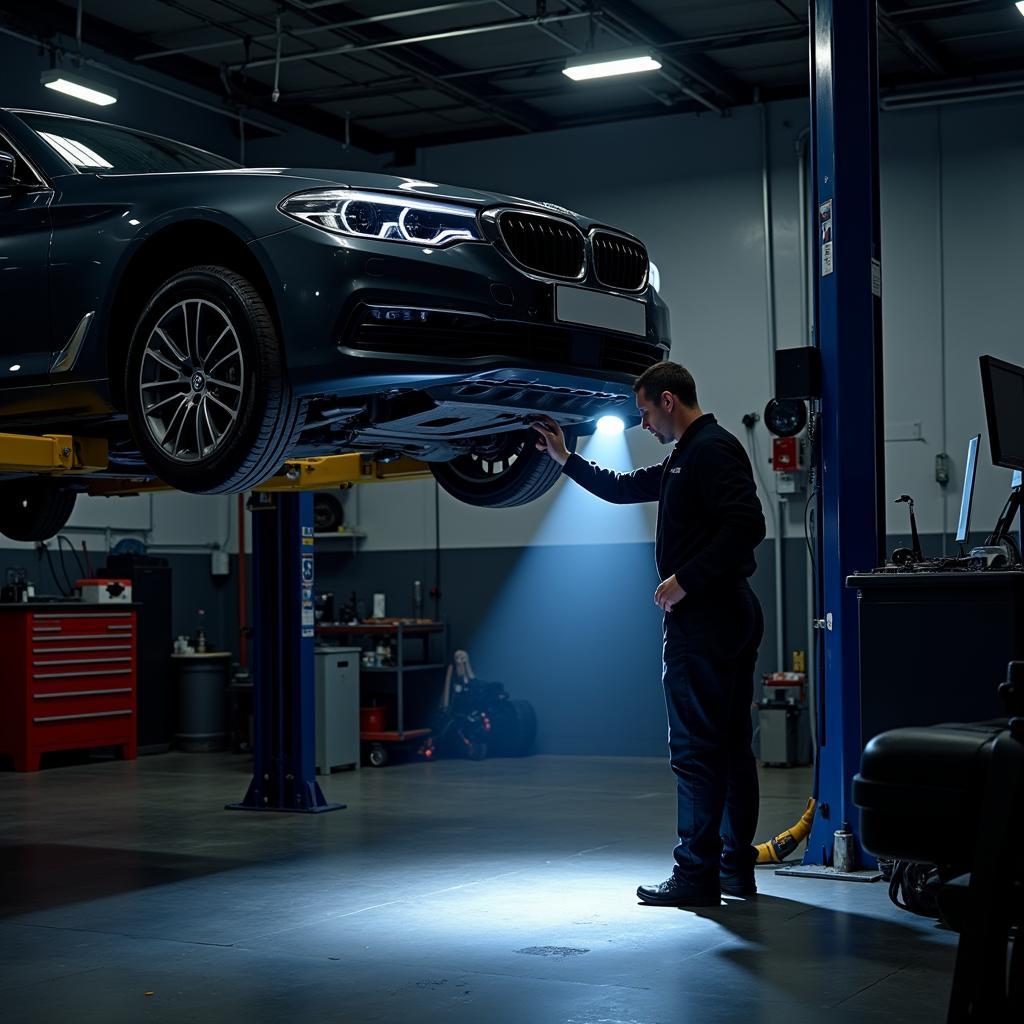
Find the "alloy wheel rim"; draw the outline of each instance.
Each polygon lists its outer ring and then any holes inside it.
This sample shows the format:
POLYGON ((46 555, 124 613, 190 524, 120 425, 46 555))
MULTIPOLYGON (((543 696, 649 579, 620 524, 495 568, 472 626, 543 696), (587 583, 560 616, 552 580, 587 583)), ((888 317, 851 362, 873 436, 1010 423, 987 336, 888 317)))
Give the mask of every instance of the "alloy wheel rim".
POLYGON ((519 438, 495 451, 491 450, 471 452, 465 457, 453 461, 452 465, 463 479, 475 482, 491 480, 509 472, 522 455, 526 445, 526 439, 519 438))
POLYGON ((240 416, 244 397, 244 358, 239 337, 226 311, 207 299, 184 299, 163 313, 153 328, 143 350, 139 375, 139 386, 143 415, 152 441, 175 463, 190 464, 209 458, 222 448, 240 416))

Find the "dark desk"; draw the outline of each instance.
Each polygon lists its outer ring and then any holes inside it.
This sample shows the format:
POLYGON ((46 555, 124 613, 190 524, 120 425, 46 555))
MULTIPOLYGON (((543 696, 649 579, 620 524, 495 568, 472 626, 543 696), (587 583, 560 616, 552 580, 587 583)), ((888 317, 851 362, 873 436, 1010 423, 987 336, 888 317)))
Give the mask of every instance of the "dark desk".
POLYGON ((898 727, 987 720, 1005 715, 997 693, 997 685, 1006 678, 1007 662, 1024 658, 1024 572, 994 571, 853 575, 846 583, 858 590, 860 633, 861 713, 863 744, 878 733, 898 727))

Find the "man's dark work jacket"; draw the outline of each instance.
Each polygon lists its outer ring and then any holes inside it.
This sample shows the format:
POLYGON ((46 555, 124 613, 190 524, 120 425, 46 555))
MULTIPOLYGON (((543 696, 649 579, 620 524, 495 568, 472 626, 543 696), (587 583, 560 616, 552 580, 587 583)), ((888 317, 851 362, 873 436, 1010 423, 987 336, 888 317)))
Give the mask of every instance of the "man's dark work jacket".
POLYGON ((756 567, 753 551, 766 535, 765 522, 746 451, 738 439, 718 424, 712 414, 704 414, 691 423, 665 462, 624 474, 602 468, 572 453, 562 472, 595 495, 616 504, 659 501, 655 558, 662 581, 674 575, 687 595, 713 595, 731 590, 752 575, 756 567))

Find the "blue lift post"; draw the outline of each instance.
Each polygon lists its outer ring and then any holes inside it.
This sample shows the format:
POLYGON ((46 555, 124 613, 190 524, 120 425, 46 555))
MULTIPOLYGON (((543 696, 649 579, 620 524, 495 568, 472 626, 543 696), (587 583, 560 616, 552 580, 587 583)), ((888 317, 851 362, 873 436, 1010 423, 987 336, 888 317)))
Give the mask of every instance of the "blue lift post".
POLYGON ((254 774, 242 803, 227 805, 227 809, 315 813, 343 808, 343 804, 328 804, 315 777, 314 623, 313 600, 314 575, 313 498, 310 492, 256 493, 252 495, 253 589, 253 664, 254 774))
POLYGON ((856 867, 874 864, 860 847, 850 791, 861 753, 858 597, 845 583, 849 574, 881 565, 885 535, 878 122, 877 15, 875 0, 810 0, 811 116, 815 220, 818 228, 815 321, 822 366, 819 564, 824 568, 819 588, 824 660, 818 704, 818 807, 804 859, 805 866, 832 864, 835 832, 845 826, 852 830, 856 867))

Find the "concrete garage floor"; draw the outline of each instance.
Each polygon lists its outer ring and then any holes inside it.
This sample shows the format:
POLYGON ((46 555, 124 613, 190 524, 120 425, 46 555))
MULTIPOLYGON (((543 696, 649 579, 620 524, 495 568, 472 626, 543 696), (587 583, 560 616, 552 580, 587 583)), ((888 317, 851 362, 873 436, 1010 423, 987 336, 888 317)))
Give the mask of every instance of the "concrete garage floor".
MULTIPOLYGON (((95 763, 0 777, 0 1016, 4 1021, 349 1022, 536 1024, 679 1024, 683 1022, 937 1022, 944 1019, 956 937, 889 904, 885 886, 793 879, 759 871, 760 897, 698 912, 638 905, 634 886, 667 876, 674 830, 672 778, 660 759, 541 758, 403 765, 336 775, 322 782, 327 798, 348 803, 348 810, 313 816, 226 812, 221 807, 245 794, 248 761, 233 755, 168 754, 132 762, 95 763)), ((763 771, 761 836, 768 837, 795 821, 809 789, 809 771, 763 771)))

